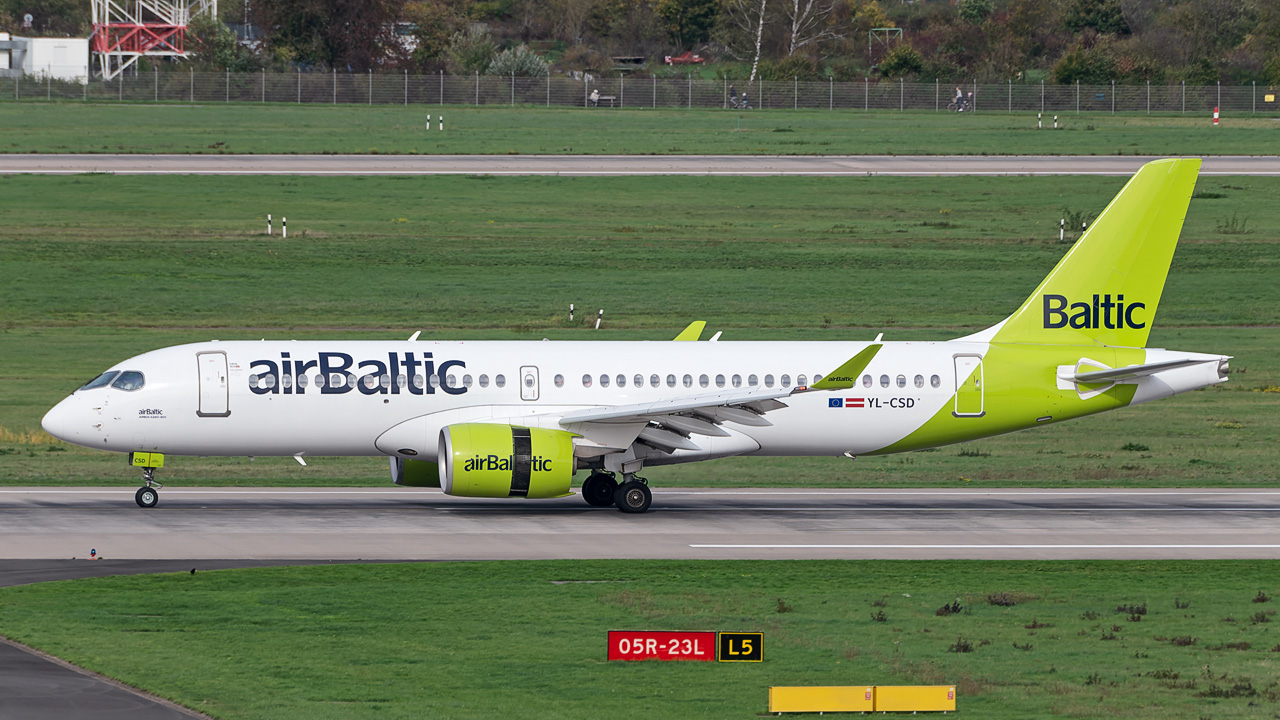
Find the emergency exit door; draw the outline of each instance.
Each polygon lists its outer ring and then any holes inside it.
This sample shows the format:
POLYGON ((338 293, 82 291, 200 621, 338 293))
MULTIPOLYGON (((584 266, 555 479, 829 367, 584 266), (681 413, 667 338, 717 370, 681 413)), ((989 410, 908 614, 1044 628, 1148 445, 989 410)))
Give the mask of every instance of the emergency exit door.
POLYGON ((982 357, 974 355, 960 355, 954 357, 955 379, 955 402, 953 414, 958 417, 979 417, 985 414, 984 401, 985 396, 982 357))
POLYGON ((520 371, 521 399, 527 401, 536 401, 539 397, 539 372, 537 366, 522 366, 520 371))
POLYGON ((197 353, 199 391, 199 403, 197 415, 201 417, 226 417, 230 415, 228 403, 229 395, 227 361, 226 354, 222 351, 197 353))

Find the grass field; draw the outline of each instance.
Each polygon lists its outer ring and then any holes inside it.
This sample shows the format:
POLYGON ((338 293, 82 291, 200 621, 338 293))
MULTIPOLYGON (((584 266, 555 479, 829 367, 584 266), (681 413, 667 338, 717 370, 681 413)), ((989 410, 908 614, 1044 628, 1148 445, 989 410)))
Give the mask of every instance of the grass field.
POLYGON ((653 718, 746 718, 765 712, 769 685, 956 684, 960 714, 979 718, 1270 718, 1280 700, 1278 581, 1273 562, 998 562, 848 561, 774 562, 563 561, 281 568, 71 581, 0 590, 0 629, 15 639, 219 718, 653 718), (763 664, 606 662, 606 631, 638 629, 764 631, 763 664))
MULTIPOLYGON (((1095 215, 1124 181, 1118 178, 618 178, 185 178, 178 193, 167 178, 93 176, 0 178, 7 202, 0 210, 0 307, 4 307, 0 346, 0 482, 11 484, 133 482, 121 457, 48 442, 38 420, 58 399, 115 361, 156 347, 215 338, 396 338, 424 328, 426 336, 458 338, 669 339, 691 319, 706 319, 728 339, 863 339, 885 330, 889 339, 944 339, 994 323, 1018 305, 1065 251, 1055 227, 1064 210, 1095 215), (266 212, 292 217, 289 242, 264 237, 266 212), (589 331, 583 318, 606 307, 605 331, 589 331), (565 319, 570 301, 587 310, 573 326, 565 319)), ((652 477, 659 485, 940 485, 1274 485, 1280 465, 1278 394, 1258 391, 1280 386, 1280 289, 1274 281, 1280 225, 1280 179, 1207 177, 1199 185, 1156 324, 1152 345, 1232 354, 1235 374, 1230 384, 1120 413, 932 452, 848 461, 832 459, 735 459, 664 469, 652 477)), ((183 458, 165 470, 179 484, 346 484, 386 482, 384 463, 369 459, 316 461, 303 469, 291 461, 183 458)))
POLYGON ((851 154, 1248 155, 1273 153, 1280 131, 1276 118, 1227 118, 1222 127, 1212 127, 1209 116, 1062 115, 1062 130, 1037 130, 1035 113, 982 112, 972 116, 929 112, 781 110, 738 112, 723 110, 605 110, 487 107, 280 105, 125 105, 0 102, 0 153, 258 153, 507 154, 851 154), (424 131, 425 114, 446 115, 446 131, 424 131))

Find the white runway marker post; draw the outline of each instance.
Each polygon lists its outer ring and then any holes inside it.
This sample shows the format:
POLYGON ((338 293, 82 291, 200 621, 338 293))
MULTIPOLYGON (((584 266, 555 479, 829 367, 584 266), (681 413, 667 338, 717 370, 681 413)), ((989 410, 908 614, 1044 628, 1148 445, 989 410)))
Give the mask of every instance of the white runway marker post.
POLYGON ((431 127, 431 114, 427 114, 426 119, 426 131, 430 131, 431 127))
POLYGON ((267 214, 267 235, 270 236, 272 235, 272 218, 271 214, 267 214))
POLYGON ((1058 129, 1058 117, 1056 114, 1054 117, 1054 129, 1058 129))
POLYGON ((443 131, 443 116, 441 115, 439 116, 438 117, 438 131, 443 131))
POLYGON ((595 324, 595 328, 597 331, 600 327, 603 315, 603 309, 600 309, 595 324))
POLYGON ((571 324, 574 319, 575 307, 573 303, 570 303, 569 308, 569 320, 571 324))
POLYGON ((1060 234, 1059 239, 1060 243, 1064 241, 1065 229, 1065 218, 1060 220, 1060 234))
POLYGON ((1042 113, 1038 113, 1037 116, 1037 129, 1042 129, 1042 113))
POLYGON ((282 239, 287 239, 287 217, 282 217, 282 239))

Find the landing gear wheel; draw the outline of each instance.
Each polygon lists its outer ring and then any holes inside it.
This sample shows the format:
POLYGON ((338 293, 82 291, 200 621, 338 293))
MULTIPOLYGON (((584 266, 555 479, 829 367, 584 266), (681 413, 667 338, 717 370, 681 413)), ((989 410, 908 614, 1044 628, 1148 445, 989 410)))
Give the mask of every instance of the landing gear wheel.
POLYGON ((617 488, 614 493, 614 502, 620 511, 626 513, 642 513, 648 510, 652 501, 652 496, 650 490, 644 482, 637 480, 632 480, 624 483, 617 488))
POLYGON ((581 489, 581 495, 588 504, 594 507, 606 507, 614 505, 615 492, 618 486, 617 482, 611 475, 602 473, 593 473, 583 483, 581 489))
POLYGON ((151 508, 156 506, 158 502, 158 494, 157 490, 151 487, 143 487, 138 489, 135 495, 135 501, 140 507, 147 508, 151 508))

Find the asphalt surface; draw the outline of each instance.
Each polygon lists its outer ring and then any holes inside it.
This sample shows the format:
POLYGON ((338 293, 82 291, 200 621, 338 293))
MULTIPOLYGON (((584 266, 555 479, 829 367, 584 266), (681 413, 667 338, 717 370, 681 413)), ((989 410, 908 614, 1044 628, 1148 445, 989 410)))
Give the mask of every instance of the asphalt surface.
MULTIPOLYGON (((462 499, 431 490, 400 488, 266 489, 166 488, 157 508, 144 510, 134 505, 132 488, 0 488, 0 587, 53 580, 123 574, 202 571, 222 568, 360 561, 570 558, 1280 558, 1280 491, 1212 489, 1126 490, 918 490, 654 489, 654 508, 640 516, 587 507, 578 496, 543 501, 462 499)), ((0 719, 85 719, 175 720, 202 716, 0 638, 0 719)))
POLYGON ((617 558, 717 559, 900 558, 1066 559, 1085 558, 1279 558, 1280 550, 1280 490, 1182 489, 1152 490, 952 489, 948 490, 672 489, 658 486, 650 512, 639 516, 588 507, 578 496, 539 501, 453 498, 428 488, 165 488, 158 507, 144 511, 133 503, 134 488, 0 488, 0 559, 86 559, 92 550, 107 560, 235 560, 258 561, 455 560, 617 558))
MULTIPOLYGON (((308 155, 208 155, 0 154, 0 173, 71 174, 93 172, 123 174, 280 175, 448 175, 453 174, 603 176, 634 175, 828 175, 836 176, 1039 175, 1131 175, 1144 163, 1157 158, 1140 156, 797 156, 632 156, 308 155)), ((1215 156, 1205 157, 1201 175, 1280 175, 1280 156, 1215 156)))

